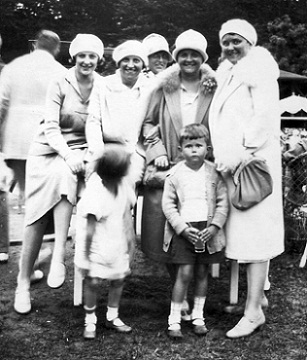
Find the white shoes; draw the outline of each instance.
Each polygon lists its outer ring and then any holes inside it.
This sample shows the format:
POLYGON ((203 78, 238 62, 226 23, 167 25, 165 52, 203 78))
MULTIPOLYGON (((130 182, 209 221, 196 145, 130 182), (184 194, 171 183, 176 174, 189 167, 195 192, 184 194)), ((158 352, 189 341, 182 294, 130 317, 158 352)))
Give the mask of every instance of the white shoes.
POLYGON ((229 338, 237 338, 246 336, 250 335, 258 328, 262 326, 265 322, 265 317, 263 313, 263 311, 258 318, 254 319, 250 319, 248 318, 244 315, 234 328, 233 328, 225 334, 229 338))
POLYGON ((38 282, 43 279, 44 275, 43 271, 42 271, 38 269, 36 271, 35 269, 31 275, 30 280, 31 284, 38 282))
POLYGON ((9 257, 8 253, 0 253, 0 262, 4 263, 8 261, 9 257))
POLYGON ((65 280, 66 272, 66 268, 64 264, 62 263, 51 263, 50 269, 47 280, 47 283, 49 287, 56 289, 56 288, 60 288, 63 284, 65 280))
POLYGON ((14 306, 15 311, 20 314, 26 314, 30 312, 31 310, 31 304, 30 291, 26 289, 19 289, 17 288, 15 293, 14 306))

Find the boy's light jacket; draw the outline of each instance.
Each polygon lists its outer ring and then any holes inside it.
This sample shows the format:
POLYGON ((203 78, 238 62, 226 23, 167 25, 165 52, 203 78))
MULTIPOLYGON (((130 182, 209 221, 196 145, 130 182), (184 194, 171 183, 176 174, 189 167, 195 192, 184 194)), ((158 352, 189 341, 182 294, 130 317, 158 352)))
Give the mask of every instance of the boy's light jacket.
MULTIPOLYGON (((217 171, 214 164, 206 160, 205 161, 205 174, 204 179, 206 185, 208 212, 207 227, 212 224, 217 226, 219 229, 215 237, 207 243, 209 253, 214 253, 222 250, 225 245, 225 236, 223 228, 227 218, 229 208, 227 192, 226 186, 224 181, 217 171)), ((180 212, 183 196, 183 190, 181 184, 181 169, 185 162, 181 161, 171 169, 165 180, 164 189, 162 200, 162 208, 167 220, 166 222, 164 236, 163 250, 167 252, 174 233, 179 235, 188 225, 181 216, 180 212)))

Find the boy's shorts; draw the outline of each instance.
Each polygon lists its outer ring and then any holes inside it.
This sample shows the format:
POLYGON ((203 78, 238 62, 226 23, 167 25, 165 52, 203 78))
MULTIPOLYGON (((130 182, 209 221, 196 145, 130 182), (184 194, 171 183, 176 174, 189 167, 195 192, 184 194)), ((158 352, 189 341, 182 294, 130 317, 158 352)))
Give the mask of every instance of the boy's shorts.
MULTIPOLYGON (((170 254, 172 263, 177 264, 192 264, 192 265, 197 263, 206 264, 221 263, 224 259, 224 251, 222 251, 211 254, 209 252, 206 243, 206 248, 205 252, 201 253, 195 253, 194 245, 180 235, 175 234, 172 239, 168 252, 170 254)), ((203 230, 207 225, 206 220, 201 222, 192 222, 191 225, 199 230, 203 230)))

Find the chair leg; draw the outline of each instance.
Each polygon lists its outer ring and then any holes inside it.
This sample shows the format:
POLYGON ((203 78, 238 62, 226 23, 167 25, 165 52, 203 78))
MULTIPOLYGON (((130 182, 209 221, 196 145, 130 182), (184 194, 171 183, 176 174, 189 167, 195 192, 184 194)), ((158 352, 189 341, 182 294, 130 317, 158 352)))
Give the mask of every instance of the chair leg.
POLYGON ((232 260, 231 263, 231 269, 230 288, 230 304, 233 305, 237 304, 238 302, 238 292, 239 272, 239 265, 237 261, 236 260, 232 260))
POLYGON ((220 264, 218 263, 214 263, 216 264, 211 264, 210 270, 212 278, 219 278, 220 264))
POLYGON ((74 306, 77 306, 82 305, 83 291, 83 277, 81 272, 75 264, 74 269, 74 306))

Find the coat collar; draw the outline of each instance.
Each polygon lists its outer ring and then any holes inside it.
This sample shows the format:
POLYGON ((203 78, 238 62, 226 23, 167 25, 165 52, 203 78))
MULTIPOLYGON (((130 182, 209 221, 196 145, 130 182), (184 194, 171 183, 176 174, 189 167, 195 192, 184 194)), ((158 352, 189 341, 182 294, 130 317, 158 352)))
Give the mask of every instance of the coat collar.
MULTIPOLYGON (((181 87, 180 70, 179 65, 175 64, 164 71, 164 74, 159 77, 159 87, 162 88, 168 108, 171 119, 178 137, 182 126, 181 106, 180 99, 180 85, 181 87)), ((200 91, 198 105, 195 122, 198 123, 202 123, 203 119, 209 108, 216 85, 215 73, 208 64, 203 64, 201 68, 200 91)))
MULTIPOLYGON (((172 93, 176 91, 180 88, 181 84, 180 73, 180 68, 178 64, 174 64, 161 73, 161 76, 159 76, 160 85, 166 93, 172 93)), ((210 92, 214 92, 216 85, 216 78, 215 73, 209 65, 205 63, 201 65, 200 72, 201 72, 200 85, 200 91, 204 93, 210 92)))

